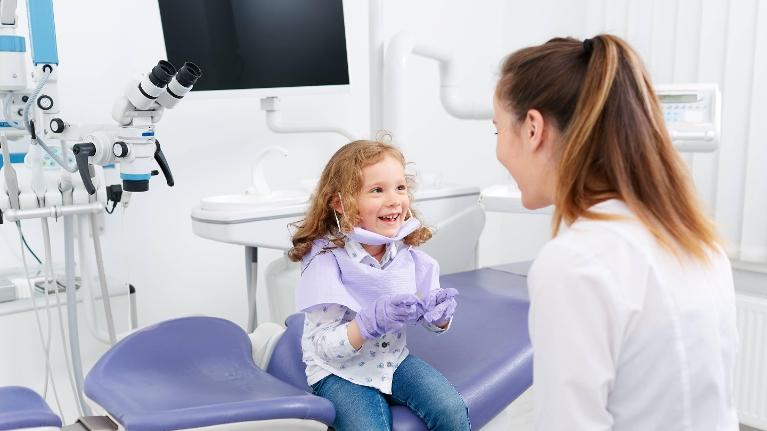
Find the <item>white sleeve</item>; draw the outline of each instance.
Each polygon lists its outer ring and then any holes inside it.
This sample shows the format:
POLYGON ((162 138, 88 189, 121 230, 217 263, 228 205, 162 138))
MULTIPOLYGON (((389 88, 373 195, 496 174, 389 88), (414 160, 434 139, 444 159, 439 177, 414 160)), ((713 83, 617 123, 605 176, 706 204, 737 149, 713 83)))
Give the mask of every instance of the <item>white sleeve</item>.
POLYGON ((531 306, 529 318, 530 333, 534 354, 534 382, 536 429, 549 431, 568 430, 612 430, 613 418, 607 409, 608 395, 614 381, 617 360, 626 323, 627 308, 622 303, 617 284, 625 281, 620 268, 615 268, 616 259, 602 255, 588 255, 569 249, 565 244, 551 242, 543 249, 529 275, 531 306))
POLYGON ((312 344, 315 354, 329 364, 342 364, 351 357, 358 355, 359 351, 354 349, 348 339, 347 330, 348 323, 344 318, 349 308, 338 304, 322 304, 313 307, 305 312, 305 332, 312 344))

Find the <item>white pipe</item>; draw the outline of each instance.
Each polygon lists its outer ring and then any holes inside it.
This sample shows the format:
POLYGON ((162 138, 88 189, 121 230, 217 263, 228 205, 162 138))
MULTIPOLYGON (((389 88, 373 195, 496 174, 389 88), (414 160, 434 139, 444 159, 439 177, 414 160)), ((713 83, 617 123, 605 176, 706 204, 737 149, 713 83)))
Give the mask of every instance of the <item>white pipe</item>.
POLYGON ((77 230, 78 234, 77 247, 80 271, 80 282, 86 317, 87 326, 92 335, 99 341, 105 344, 110 345, 114 343, 110 335, 100 327, 96 314, 95 296, 93 284, 93 271, 88 258, 86 239, 88 235, 87 219, 85 215, 77 215, 77 230))
POLYGON ((116 342, 116 337, 110 297, 109 295, 103 263, 103 257, 97 223, 95 213, 90 213, 88 217, 90 221, 90 225, 96 259, 97 269, 102 296, 102 302, 104 306, 105 315, 110 343, 113 344, 116 342))
POLYGON ((488 96, 485 101, 477 95, 468 97, 461 94, 459 84, 459 76, 458 69, 455 65, 453 52, 440 47, 417 43, 413 46, 413 54, 432 59, 439 63, 440 79, 440 99, 443 106, 450 115, 459 119, 491 119, 493 114, 492 109, 492 99, 488 96))
POLYGON ((460 88, 457 69, 454 65, 454 56, 451 51, 440 47, 417 42, 408 32, 400 32, 390 41, 386 51, 384 67, 384 97, 383 127, 392 133, 394 140, 400 147, 404 148, 408 117, 407 102, 407 61, 410 54, 418 55, 435 60, 439 63, 440 73, 440 97, 442 105, 451 116, 461 119, 491 119, 493 114, 491 97, 472 96, 468 98, 463 96, 459 93, 460 88))
POLYGON ((58 206, 42 208, 21 210, 9 209, 3 212, 4 216, 8 221, 13 221, 34 218, 44 218, 49 217, 58 219, 62 217, 71 215, 93 213, 102 211, 104 208, 100 202, 87 204, 58 206))
POLYGON ((85 400, 83 393, 83 363, 79 344, 80 342, 77 317, 77 298, 75 286, 74 234, 73 220, 71 215, 64 216, 64 233, 66 288, 70 348, 73 370, 77 393, 77 401, 81 407, 81 411, 87 416, 93 415, 85 400))
MULTIPOLYGON (((31 299, 35 318, 37 325, 38 333, 44 352, 45 359, 46 379, 45 385, 47 390, 48 379, 50 378, 54 395, 59 412, 63 420, 63 412, 55 385, 55 381, 52 377, 53 374, 51 366, 50 355, 50 345, 46 342, 41 323, 39 313, 39 309, 36 302, 36 293, 31 281, 31 276, 29 272, 29 268, 26 261, 26 253, 24 249, 24 241, 22 231, 19 223, 16 224, 19 237, 20 248, 27 285, 31 299)), ((51 320, 48 305, 47 290, 45 297, 46 305, 46 311, 48 319, 49 329, 50 336, 50 324, 51 320)))
POLYGON ((369 3, 369 60, 370 110, 370 127, 371 131, 370 136, 375 137, 377 133, 383 129, 383 70, 384 61, 383 10, 383 0, 370 0, 369 3))
POLYGON ((342 127, 334 125, 311 123, 298 124, 282 123, 279 117, 279 99, 276 97, 268 97, 261 99, 261 109, 266 111, 266 120, 268 128, 277 133, 334 133, 339 134, 351 141, 356 139, 354 135, 342 127))
MULTIPOLYGON (((53 269, 53 265, 52 250, 49 225, 47 218, 42 218, 41 221, 43 236, 45 256, 45 267, 47 274, 47 278, 52 281, 56 302, 57 314, 59 325, 59 331, 64 357, 67 376, 75 399, 78 399, 77 387, 74 380, 73 371, 68 352, 66 351, 67 341, 65 333, 65 326, 63 320, 61 296, 59 291, 57 278, 53 269)), ((75 403, 79 415, 83 415, 80 404, 75 403)), ((48 294, 46 288, 46 295, 48 294)))
POLYGON ((391 133, 393 140, 401 149, 405 150, 407 115, 407 87, 406 83, 407 61, 413 50, 415 43, 409 33, 401 32, 390 41, 386 49, 384 67, 383 110, 383 129, 391 133))

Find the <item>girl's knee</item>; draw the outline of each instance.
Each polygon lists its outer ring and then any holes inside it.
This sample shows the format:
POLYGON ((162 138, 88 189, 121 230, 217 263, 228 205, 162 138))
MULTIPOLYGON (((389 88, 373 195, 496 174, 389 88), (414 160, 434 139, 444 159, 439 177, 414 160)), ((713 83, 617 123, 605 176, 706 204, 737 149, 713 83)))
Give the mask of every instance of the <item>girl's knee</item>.
POLYGON ((434 408, 435 417, 443 426, 438 429, 462 430, 466 430, 470 429, 469 425, 468 410, 466 403, 460 395, 456 393, 453 397, 443 397, 435 403, 434 408))

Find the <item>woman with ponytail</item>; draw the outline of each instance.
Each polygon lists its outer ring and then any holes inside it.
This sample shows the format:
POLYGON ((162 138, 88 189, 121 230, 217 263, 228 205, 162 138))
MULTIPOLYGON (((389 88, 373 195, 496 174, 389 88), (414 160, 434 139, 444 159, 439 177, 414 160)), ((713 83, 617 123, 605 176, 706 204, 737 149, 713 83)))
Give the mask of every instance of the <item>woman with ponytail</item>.
POLYGON ((512 53, 503 63, 494 99, 498 159, 518 182, 524 206, 531 210, 554 204, 553 239, 543 247, 529 273, 531 339, 534 351, 534 386, 537 430, 738 430, 733 393, 733 379, 737 340, 734 291, 730 263, 719 244, 714 226, 699 204, 686 165, 673 147, 657 97, 639 57, 624 40, 605 34, 583 41, 562 37, 512 53))

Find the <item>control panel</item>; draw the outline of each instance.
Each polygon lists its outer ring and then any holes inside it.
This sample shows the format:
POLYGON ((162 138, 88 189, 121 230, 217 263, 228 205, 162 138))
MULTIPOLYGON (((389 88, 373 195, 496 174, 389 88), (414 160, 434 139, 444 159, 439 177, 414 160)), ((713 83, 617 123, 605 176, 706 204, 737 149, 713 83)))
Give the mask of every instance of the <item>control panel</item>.
POLYGON ((673 84, 657 86, 656 92, 661 104, 665 120, 674 145, 680 152, 710 152, 716 150, 719 144, 721 127, 721 96, 717 84, 673 84))

